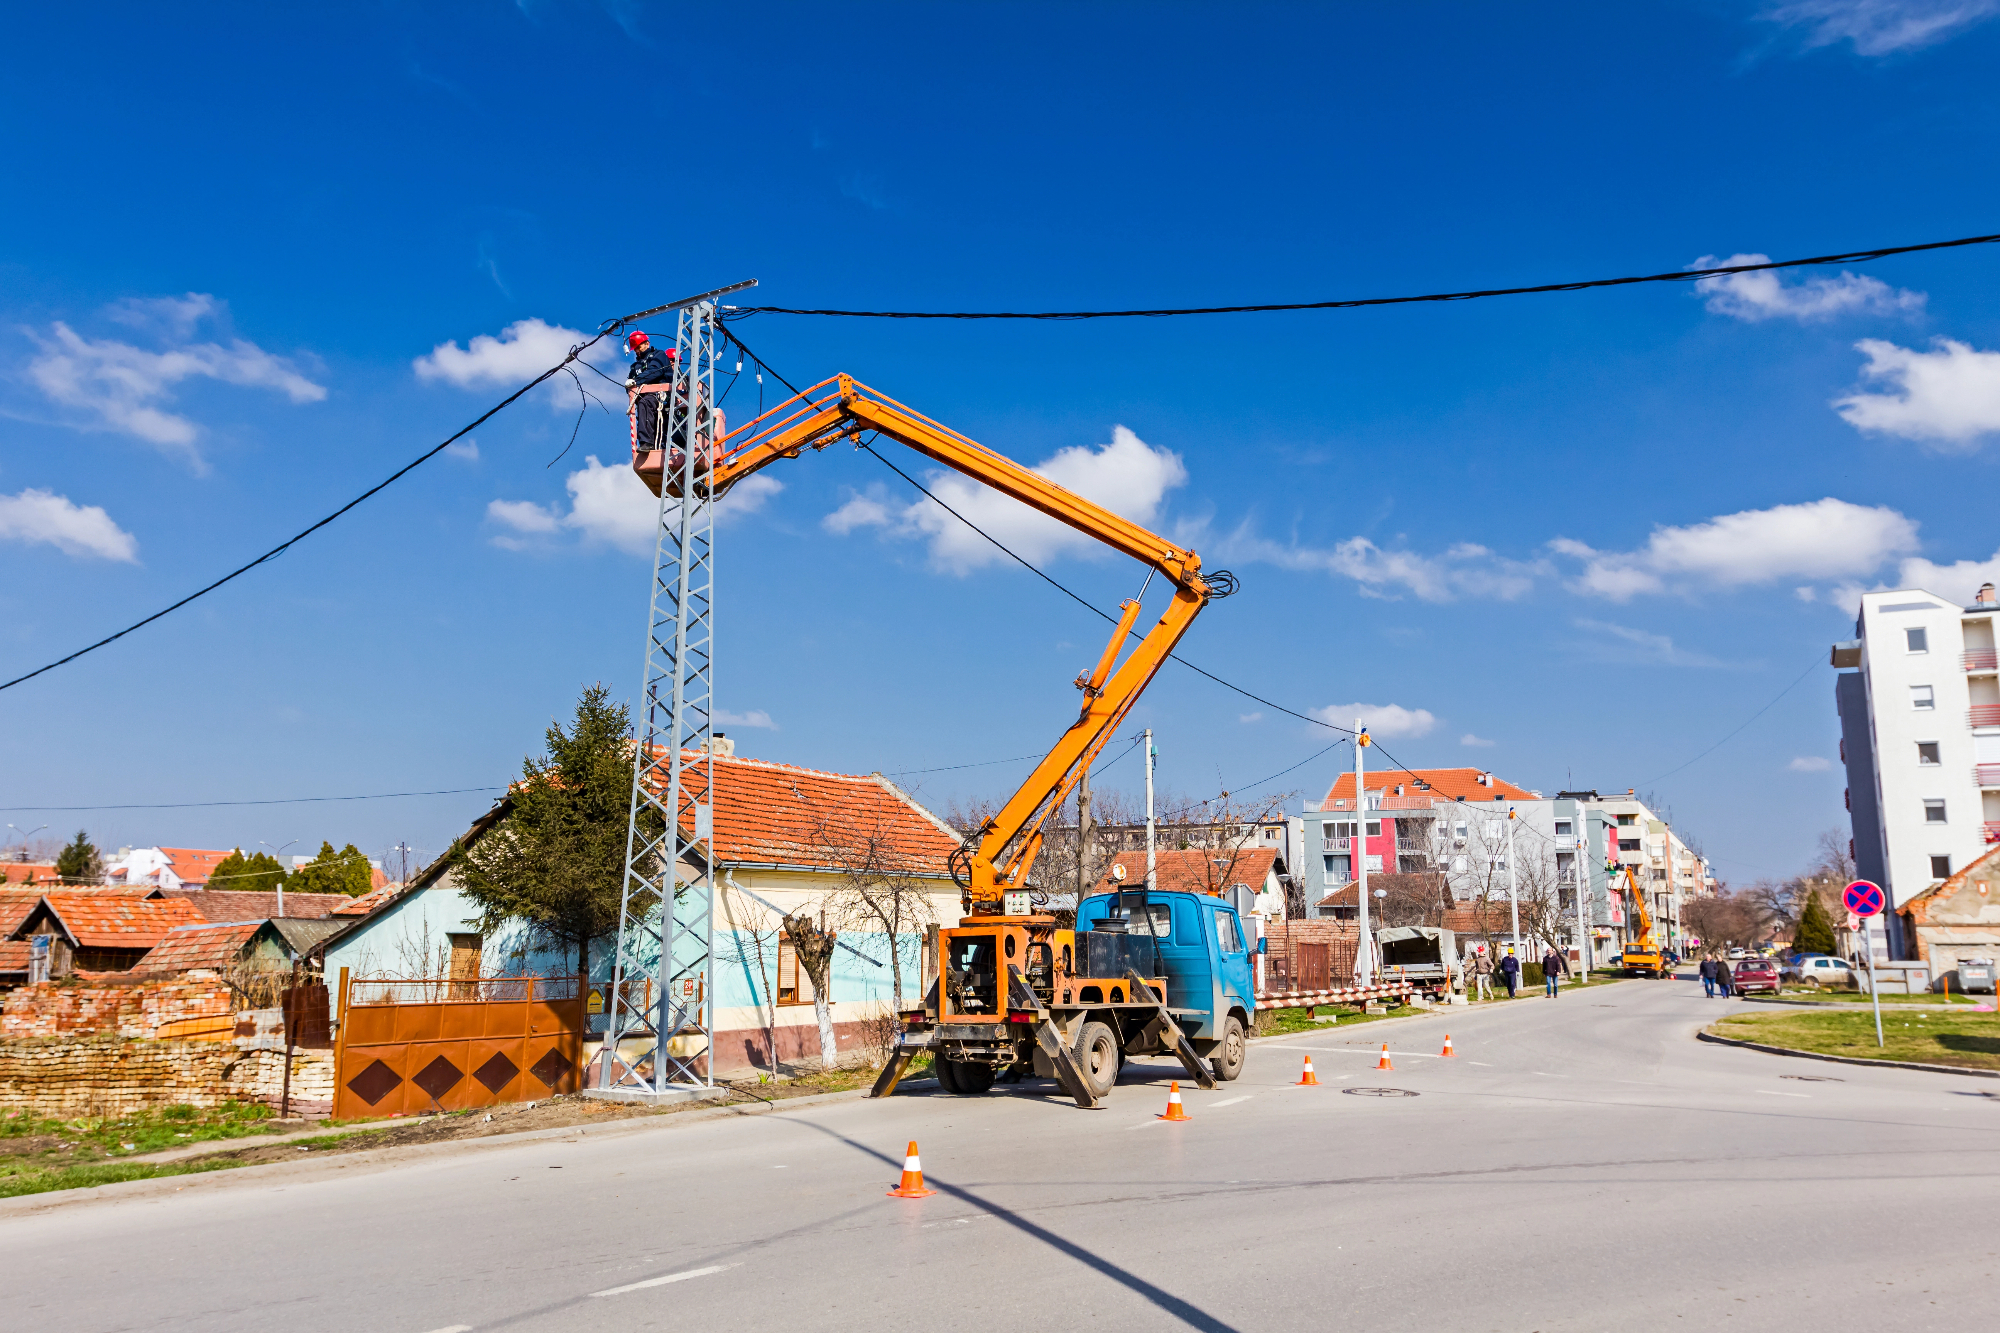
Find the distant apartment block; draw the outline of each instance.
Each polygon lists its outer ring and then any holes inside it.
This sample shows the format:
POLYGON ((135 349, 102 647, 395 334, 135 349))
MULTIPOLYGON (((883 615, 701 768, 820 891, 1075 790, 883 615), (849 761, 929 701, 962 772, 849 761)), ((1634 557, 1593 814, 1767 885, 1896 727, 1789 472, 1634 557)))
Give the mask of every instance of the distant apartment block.
POLYGON ((1891 902, 1886 940, 1877 939, 1893 958, 1913 957, 1910 925, 1902 911, 1911 900, 1970 864, 2000 838, 2000 660, 1996 660, 1994 616, 2000 609, 1992 584, 1985 584, 1970 605, 1919 589, 1863 593, 1853 640, 1833 644, 1831 662, 1840 671, 1835 686, 1855 862, 1860 876, 1882 885, 1891 902))

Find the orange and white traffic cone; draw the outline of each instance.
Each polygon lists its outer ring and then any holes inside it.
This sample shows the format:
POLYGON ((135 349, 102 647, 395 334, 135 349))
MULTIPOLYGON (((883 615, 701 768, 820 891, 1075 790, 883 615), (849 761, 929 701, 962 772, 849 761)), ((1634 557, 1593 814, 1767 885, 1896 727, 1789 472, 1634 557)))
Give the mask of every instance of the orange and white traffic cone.
POLYGON ((1317 1086, 1319 1082, 1316 1078, 1310 1056, 1306 1056, 1304 1060, 1304 1067, 1302 1077, 1298 1082, 1297 1086, 1317 1086))
POLYGON ((1169 1121, 1187 1121, 1192 1118, 1185 1114, 1177 1081, 1171 1081, 1167 1112, 1155 1118, 1169 1121))
POLYGON ((1455 1055, 1450 1035, 1446 1034, 1444 1039, 1444 1043, 1442 1053, 1442 1058, 1453 1058, 1455 1055))
POLYGON ((936 1191, 925 1187, 917 1144, 914 1140, 909 1142, 905 1162, 898 1187, 888 1192, 888 1197, 919 1198, 934 1195, 936 1191))
POLYGON ((1391 1061, 1387 1045, 1384 1043, 1381 1048, 1381 1052, 1376 1069, 1381 1070, 1393 1070, 1394 1066, 1391 1061))

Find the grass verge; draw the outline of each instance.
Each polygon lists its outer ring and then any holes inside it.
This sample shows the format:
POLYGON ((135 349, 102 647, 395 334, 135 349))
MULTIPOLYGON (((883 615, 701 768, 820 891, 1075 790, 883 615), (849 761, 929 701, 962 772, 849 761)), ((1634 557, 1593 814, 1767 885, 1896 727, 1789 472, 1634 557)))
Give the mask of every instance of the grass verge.
POLYGON ((91 1187, 134 1180, 202 1173, 231 1168, 246 1163, 209 1157, 160 1164, 137 1162, 107 1162, 63 1167, 18 1169, 0 1175, 0 1199, 46 1192, 91 1187))
POLYGON ((1877 1045, 1873 1013, 1853 1011, 1734 1015, 1714 1024, 1709 1030, 1719 1036, 1829 1055, 2000 1070, 2000 1020, 1988 1014, 1949 1012, 1941 1004, 1930 1010, 1902 1010, 1882 1015, 1884 1046, 1877 1045))
POLYGON ((1350 1027, 1384 1018, 1406 1016, 1430 1011, 1411 1006, 1398 1007, 1380 1015, 1363 1014, 1329 1005, 1319 1006, 1323 1019, 1316 1020, 1307 1016, 1306 1008, 1266 1010, 1256 1014, 1253 1036, 1269 1036, 1350 1027), (1325 1016, 1338 1013, 1337 1022, 1324 1021, 1325 1016))

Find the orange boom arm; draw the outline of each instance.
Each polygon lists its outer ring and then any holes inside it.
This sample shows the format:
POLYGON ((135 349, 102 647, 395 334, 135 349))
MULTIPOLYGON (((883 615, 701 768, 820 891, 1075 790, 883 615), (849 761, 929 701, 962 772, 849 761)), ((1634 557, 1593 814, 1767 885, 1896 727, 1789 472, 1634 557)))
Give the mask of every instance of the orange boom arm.
MULTIPOLYGON (((1041 845, 1041 824, 1055 811, 1109 739, 1209 599, 1234 592, 1234 578, 1221 570, 1203 576, 1197 555, 841 374, 821 382, 719 440, 707 477, 711 495, 719 497, 741 479, 781 459, 797 459, 805 449, 821 450, 843 437, 860 443, 867 432, 877 433, 1023 503, 1150 566, 1174 584, 1174 598, 1160 619, 1114 671, 1113 664, 1140 611, 1136 599, 1123 604, 1121 619, 1094 671, 1076 680, 1085 697, 1080 714, 1009 800, 962 848, 953 867, 971 911, 997 911, 1004 891, 1024 887, 1041 845)), ((637 453, 633 467, 654 493, 659 495, 665 470, 661 452, 637 453)))

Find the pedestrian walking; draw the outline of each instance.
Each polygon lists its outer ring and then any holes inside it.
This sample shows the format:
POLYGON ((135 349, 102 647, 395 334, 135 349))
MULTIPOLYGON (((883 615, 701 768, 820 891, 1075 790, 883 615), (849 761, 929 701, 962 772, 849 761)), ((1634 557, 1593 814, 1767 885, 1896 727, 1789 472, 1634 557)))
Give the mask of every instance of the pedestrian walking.
POLYGON ((1717 959, 1715 966, 1715 983, 1719 994, 1724 998, 1729 998, 1732 992, 1733 978, 1732 970, 1726 960, 1717 959))
POLYGON ((1714 959, 1705 956, 1699 964, 1698 971, 1703 985, 1706 998, 1713 998, 1715 991, 1716 963, 1714 959))
POLYGON ((1490 1000, 1492 998, 1491 979, 1494 969, 1493 960, 1486 950, 1485 946, 1480 946, 1475 956, 1471 969, 1477 988, 1477 998, 1490 1000))
POLYGON ((1500 960, 1498 966, 1510 999, 1515 998, 1520 972, 1520 962, 1510 945, 1508 953, 1500 960))
POLYGON ((1545 954, 1542 960, 1544 974, 1545 994, 1546 998, 1557 998, 1559 994, 1558 980, 1564 968, 1564 959, 1552 946, 1545 954))

